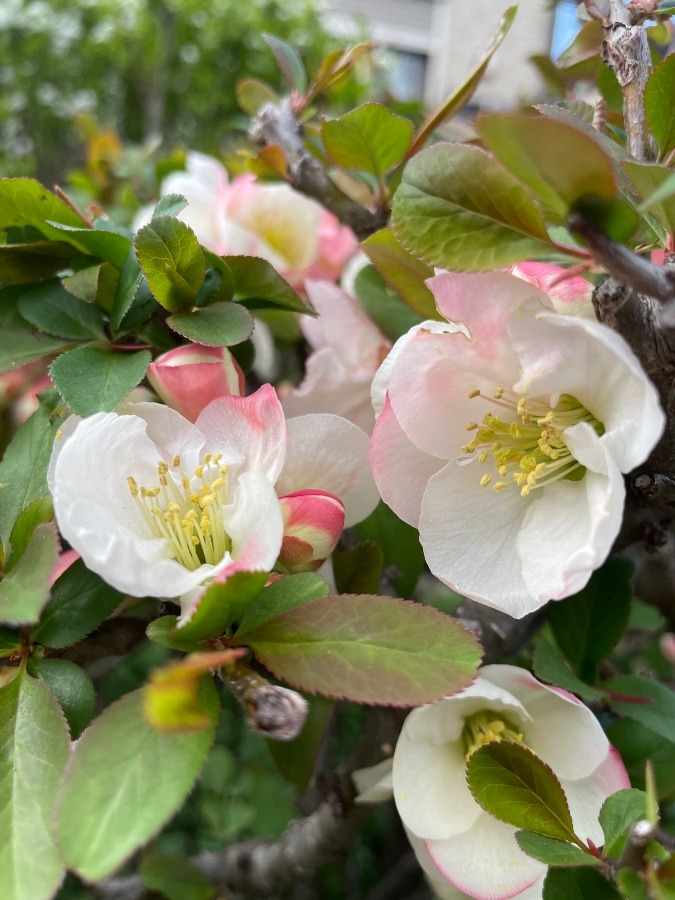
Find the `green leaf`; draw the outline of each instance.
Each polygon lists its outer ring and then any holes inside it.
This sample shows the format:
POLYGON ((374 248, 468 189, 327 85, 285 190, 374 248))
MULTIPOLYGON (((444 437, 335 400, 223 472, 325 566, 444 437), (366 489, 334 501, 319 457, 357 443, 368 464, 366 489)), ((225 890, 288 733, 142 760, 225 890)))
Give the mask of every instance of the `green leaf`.
POLYGON ((353 528, 361 539, 374 541, 382 549, 385 567, 392 572, 391 577, 395 588, 402 597, 408 597, 412 592, 425 565, 424 557, 417 530, 401 520, 381 501, 371 515, 353 528))
POLYGON ((236 86, 235 90, 237 101, 241 109, 249 116, 255 116, 262 107, 268 104, 275 104, 279 102, 279 98, 275 91, 267 84, 258 79, 252 78, 247 78, 239 81, 236 86))
POLYGON ((655 774, 658 796, 665 799, 675 794, 675 745, 649 728, 644 727, 633 720, 625 718, 611 723, 606 727, 607 737, 620 754, 629 776, 631 784, 638 788, 645 789, 645 760, 649 759, 655 774))
POLYGON ((82 227, 83 221, 69 206, 35 180, 28 178, 14 178, 12 179, 0 179, 0 230, 15 227, 33 226, 46 237, 56 241, 68 240, 62 233, 47 221, 54 221, 75 227, 82 227))
POLYGON ((29 284, 54 276, 68 266, 73 258, 80 254, 68 244, 51 241, 34 241, 27 243, 16 243, 0 245, 0 284, 6 285, 29 284))
POLYGON ((50 375, 55 386, 72 411, 77 415, 84 417, 100 412, 112 412, 139 383, 145 374, 152 355, 146 350, 131 353, 119 352, 103 348, 83 346, 62 354, 50 366, 50 375))
POLYGON ((645 113, 649 127, 660 148, 661 159, 675 147, 675 60, 672 54, 665 58, 661 64, 656 67, 649 78, 645 87, 644 97, 645 113))
POLYGON ((253 332, 254 322, 250 312, 243 306, 233 302, 217 302, 189 313, 180 313, 172 315, 167 319, 167 323, 172 329, 191 341, 208 346, 229 346, 241 343, 249 338, 253 332))
POLYGON ((336 119, 322 119, 321 134, 328 156, 340 167, 368 172, 382 182, 386 172, 403 160, 412 142, 413 126, 411 121, 392 112, 384 106, 374 103, 367 103, 336 119))
POLYGON ((0 690, 0 832, 4 838, 0 842, 0 895, 5 900, 49 900, 55 893, 62 879, 65 867, 56 848, 52 830, 54 805, 59 784, 69 756, 69 743, 66 725, 56 700, 45 685, 25 674, 17 674, 14 680, 0 690))
POLYGON ((521 182, 530 188, 559 222, 563 221, 572 207, 582 198, 588 195, 609 198, 616 197, 617 187, 611 159, 593 139, 568 124, 545 117, 520 114, 484 114, 477 119, 476 128, 490 150, 521 182))
POLYGON ((522 830, 516 833, 516 839, 521 849, 530 856, 550 866, 602 866, 603 862, 601 859, 569 842, 543 836, 530 831, 522 830))
POLYGON ((622 165, 643 199, 640 209, 642 212, 649 211, 663 226, 670 233, 675 233, 675 173, 666 167, 655 164, 643 164, 635 162, 626 162, 622 165))
POLYGON ((53 521, 54 516, 52 499, 49 494, 32 502, 19 516, 11 532, 10 541, 12 548, 12 552, 5 565, 5 573, 9 572, 20 559, 27 547, 30 539, 38 525, 53 521))
POLYGON ((6 549, 11 532, 21 512, 35 500, 47 494, 46 474, 52 450, 54 436, 60 424, 50 418, 56 406, 61 402, 56 391, 50 390, 40 395, 40 406, 26 422, 19 428, 0 463, 0 539, 6 549))
POLYGON ((167 216, 159 216, 139 230, 134 241, 138 262, 157 301, 170 312, 179 312, 192 306, 204 280, 205 272, 205 261, 203 252, 193 231, 180 220, 167 216))
POLYGON ((22 638, 20 632, 0 625, 0 657, 11 656, 13 652, 22 647, 22 638))
POLYGON ((435 274, 433 268, 420 261, 402 246, 390 228, 385 228, 368 237, 360 246, 385 281, 412 310, 424 319, 438 319, 439 315, 433 295, 424 282, 435 274))
POLYGON ((116 609, 124 599, 124 595, 109 586, 96 574, 88 570, 82 560, 78 559, 62 573, 53 586, 50 601, 44 609, 38 624, 32 633, 32 640, 51 648, 59 649, 73 645, 88 635, 116 609))
POLYGON ((120 270, 120 274, 110 315, 110 326, 114 336, 117 336, 122 321, 131 307, 139 289, 143 275, 134 251, 132 247, 128 253, 120 270))
POLYGON ((576 203, 572 211, 581 213, 587 221, 616 241, 626 243, 633 235, 640 222, 640 217, 633 207, 627 202, 619 197, 613 198, 608 198, 593 196, 586 196, 576 203))
POLYGON ((597 869, 587 868, 550 868, 545 878, 542 896, 543 900, 592 900, 620 900, 620 896, 616 890, 597 869))
POLYGON ((603 690, 609 692, 608 700, 615 712, 639 723, 675 744, 675 692, 665 685, 645 677, 627 674, 614 677, 602 683, 603 690), (627 699, 621 699, 611 695, 619 695, 627 699))
POLYGON ((282 309, 312 314, 313 310, 305 304, 288 282, 280 276, 268 261, 257 257, 241 256, 227 256, 222 258, 234 278, 234 292, 237 300, 250 309, 267 308, 282 309))
POLYGON ((335 705, 333 701, 323 697, 317 696, 308 698, 309 706, 308 714, 299 736, 291 741, 267 741, 267 746, 282 776, 302 794, 306 790, 314 770, 335 705))
POLYGON ((262 590, 256 598, 247 606, 236 634, 237 641, 244 635, 254 631, 283 613, 316 599, 328 596, 329 587, 321 576, 308 572, 282 576, 262 590))
POLYGON ((547 638, 542 636, 536 644, 533 660, 533 666, 534 672, 538 678, 545 682, 559 686, 589 701, 600 699, 603 695, 601 691, 585 683, 574 673, 556 645, 547 638))
POLYGON ((368 316, 384 335, 394 342, 413 327, 423 321, 385 282, 382 277, 373 266, 368 265, 361 269, 355 278, 354 289, 356 296, 368 316))
POLYGON ((88 674, 81 667, 66 659, 43 658, 34 662, 34 667, 40 680, 46 683, 58 700, 68 723, 72 740, 76 740, 94 716, 96 698, 93 684, 88 674))
POLYGON ((295 50, 282 40, 268 33, 263 33, 262 38, 271 50, 281 72, 291 89, 301 94, 307 90, 307 76, 303 63, 295 50))
POLYGON ((0 332, 0 374, 10 371, 20 366, 61 350, 66 345, 63 340, 47 335, 20 328, 3 328, 0 332))
POLYGON ((76 298, 66 290, 57 278, 26 287, 18 304, 19 312, 29 323, 43 331, 56 336, 72 340, 90 340, 105 337, 102 315, 98 309, 90 304, 76 298))
POLYGON ((571 816, 564 791, 552 769, 525 746, 509 741, 492 741, 474 752, 469 758, 466 771, 467 781, 472 794, 482 808, 499 820, 550 838, 581 844, 575 834, 571 816))
POLYGON ((338 593, 377 594, 380 588, 380 582, 383 566, 383 556, 382 551, 378 545, 371 541, 365 541, 348 550, 335 549, 332 556, 334 572, 338 593))
POLYGON ((651 900, 649 889, 643 878, 633 869, 625 867, 617 872, 617 883, 623 897, 627 898, 627 900, 651 900))
POLYGON ((268 577, 267 572, 249 572, 243 571, 234 573, 223 583, 214 582, 205 589, 192 613, 189 621, 176 629, 176 640, 199 642, 222 635, 228 626, 240 619, 243 612, 261 591, 268 577))
POLYGON ((106 877, 156 834, 181 805, 192 788, 213 742, 218 715, 218 697, 211 680, 204 682, 202 700, 212 719, 211 726, 202 731, 174 734, 159 732, 147 723, 143 715, 143 691, 134 691, 108 707, 83 734, 76 746, 73 759, 63 783, 59 810, 57 839, 65 862, 85 879, 93 881, 106 877))
POLYGON ((338 699, 346 698, 356 702, 401 706, 419 705, 460 690, 470 683, 478 665, 480 654, 475 638, 457 622, 432 608, 387 597, 374 596, 339 595, 311 601, 288 611, 247 634, 245 641, 262 663, 279 678, 302 690, 338 699))
POLYGON ((117 268, 121 266, 131 247, 131 238, 116 231, 105 228, 87 228, 80 222, 78 226, 53 222, 49 224, 54 227, 61 240, 66 241, 85 254, 100 260, 109 262, 117 268))
POLYGON ((186 651, 188 652, 200 648, 203 642, 199 639, 183 638, 177 628, 178 615, 165 615, 151 622, 148 626, 146 630, 147 637, 155 643, 175 650, 186 651))
POLYGON ((557 643, 578 674, 584 681, 595 681, 598 663, 607 658, 620 639, 628 623, 632 598, 631 579, 635 565, 626 557, 614 556, 592 575, 588 583, 579 593, 551 605, 549 611, 549 623, 557 643))
POLYGON ((176 217, 181 211, 187 207, 188 203, 187 199, 183 196, 179 194, 167 194, 159 199, 153 211, 152 216, 153 219, 163 216, 176 217))
POLYGON ((41 610, 49 598, 49 579, 58 557, 58 541, 55 528, 52 523, 44 523, 37 526, 32 535, 24 552, 18 562, 0 582, 0 621, 15 625, 30 624, 37 621, 41 610))
POLYGON ((150 891, 158 892, 169 900, 211 900, 215 894, 215 887, 190 861, 188 857, 152 855, 143 859, 140 869, 140 875, 143 886, 150 891))
POLYGON ((630 828, 637 820, 646 818, 647 804, 647 797, 643 791, 631 788, 618 791, 605 800, 599 814, 599 820, 603 830, 605 840, 604 849, 604 855, 608 857, 620 857, 630 828))
POLYGON ((393 204, 393 222, 396 236, 408 250, 428 263, 457 271, 472 271, 502 267, 549 251, 550 243, 540 212, 524 187, 498 162, 476 147, 457 144, 438 144, 421 152, 407 164, 393 204))
POLYGON ((443 123, 461 111, 471 99, 483 78, 492 57, 509 31, 517 13, 517 6, 512 6, 505 11, 496 31, 478 62, 462 83, 456 88, 454 92, 437 107, 425 121, 416 135, 409 154, 411 156, 421 148, 432 133, 443 123))

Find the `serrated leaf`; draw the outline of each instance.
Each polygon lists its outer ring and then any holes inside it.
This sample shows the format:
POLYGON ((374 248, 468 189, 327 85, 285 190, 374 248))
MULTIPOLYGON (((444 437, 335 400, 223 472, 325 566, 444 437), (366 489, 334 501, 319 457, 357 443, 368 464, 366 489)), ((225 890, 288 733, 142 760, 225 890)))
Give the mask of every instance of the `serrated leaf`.
POLYGON ((49 597, 49 579, 58 557, 58 541, 54 524, 44 523, 36 527, 28 542, 27 547, 17 563, 0 582, 0 621, 14 625, 24 625, 36 622, 49 597))
POLYGON ((54 521, 52 496, 48 495, 32 502, 19 516, 12 530, 10 537, 10 542, 12 546, 12 552, 4 567, 5 575, 17 564, 24 552, 34 531, 39 524, 54 521))
POLYGON ((6 550, 11 532, 21 512, 31 503, 47 494, 46 474, 52 450, 54 436, 60 423, 51 419, 51 414, 61 401, 56 391, 49 391, 40 395, 40 406, 19 429, 8 447, 0 464, 0 539, 6 550))
POLYGON ((302 94, 307 88, 307 76, 303 63, 295 50, 279 38, 267 33, 263 33, 262 38, 271 50, 281 72, 291 89, 302 94))
POLYGON ((110 326, 115 337, 119 330, 121 322, 131 307, 139 289, 143 275, 135 253, 132 247, 128 253, 120 270, 120 274, 110 315, 110 326))
POLYGON ((212 304, 189 313, 174 314, 167 319, 167 324, 175 331, 192 342, 208 346, 229 346, 241 343, 249 338, 253 332, 254 322, 250 312, 243 306, 233 302, 225 301, 212 304))
POLYGON ((3 328, 0 332, 0 374, 12 371, 22 365, 52 354, 66 346, 66 342, 62 339, 20 328, 3 328))
POLYGON ((4 838, 0 842, 0 895, 5 900, 49 900, 58 888, 65 868, 57 850, 53 834, 53 810, 60 781, 68 759, 69 745, 66 725, 56 700, 45 685, 25 674, 18 674, 14 680, 0 690, 0 832, 4 838))
POLYGON ((620 900, 620 895, 604 876, 596 869, 586 867, 584 868, 550 868, 544 882, 542 898, 546 900, 600 900, 620 900))
POLYGON ((483 809, 499 820, 550 838, 582 844, 575 834, 569 807, 563 788, 551 768, 526 747, 511 741, 492 741, 473 752, 467 763, 466 776, 469 787, 475 799, 483 809))
POLYGON ((79 559, 70 565, 57 580, 53 586, 49 603, 45 606, 38 624, 32 633, 32 640, 50 648, 59 649, 70 646, 88 635, 118 607, 125 596, 108 585, 97 575, 87 569, 83 561, 79 559))
POLYGON ((409 152, 410 157, 421 148, 432 133, 444 122, 456 115, 469 102, 479 85, 487 69, 492 57, 509 31, 517 13, 517 6, 512 6, 505 11, 495 33, 489 43, 478 62, 469 74, 450 96, 443 101, 428 117, 418 131, 409 152))
POLYGON ((67 240, 63 233, 47 222, 54 221, 75 227, 81 227, 83 223, 82 219, 65 203, 35 180, 30 178, 14 178, 10 179, 0 179, 0 230, 15 227, 33 226, 48 238, 57 241, 67 240))
POLYGON ((585 683, 574 673, 558 648, 552 641, 542 636, 537 642, 533 658, 533 666, 534 672, 538 678, 545 682, 559 686, 589 701, 600 699, 603 695, 601 691, 585 683))
POLYGON ((338 595, 311 601, 282 614, 246 635, 246 643, 265 666, 281 679, 302 690, 335 698, 347 698, 356 702, 386 705, 411 706, 429 702, 462 689, 472 681, 480 658, 477 642, 459 623, 432 608, 386 597, 374 596, 338 595))
POLYGON ((354 293, 368 316, 384 335, 394 342, 413 327, 425 321, 407 305, 386 283, 378 271, 372 266, 368 265, 363 267, 358 273, 354 281, 354 293))
POLYGON ((170 900, 211 900, 215 894, 215 887, 190 861, 188 857, 166 856, 154 855, 143 859, 140 869, 140 875, 143 886, 150 891, 157 892, 170 900))
POLYGON ((75 741, 94 716, 96 697, 94 687, 90 678, 83 668, 68 660, 62 659, 44 658, 34 662, 34 668, 37 675, 51 690, 57 698, 69 726, 71 738, 75 741))
POLYGON ((154 296, 160 304, 170 312, 178 312, 192 307, 204 280, 205 272, 205 261, 203 252, 193 231, 183 221, 167 216, 159 216, 138 231, 134 242, 138 261, 154 296))
POLYGON ((78 742, 62 788, 58 813, 57 840, 66 863, 88 881, 94 881, 106 877, 156 834, 182 803, 191 789, 208 754, 214 737, 218 714, 218 698, 212 681, 203 684, 202 701, 210 716, 211 726, 199 732, 172 734, 157 732, 143 717, 143 691, 134 691, 108 707, 83 734, 78 742))
POLYGON ((381 548, 374 542, 366 541, 346 550, 335 549, 332 556, 334 574, 338 593, 378 594, 383 565, 383 556, 381 548))
POLYGON ((609 692, 608 700, 614 711, 641 724, 672 742, 675 743, 675 692, 664 684, 641 676, 627 674, 616 676, 602 683, 603 690, 609 692))
POLYGON ((317 574, 308 572, 282 576, 263 589, 255 599, 247 606, 236 634, 237 640, 275 618, 281 614, 313 600, 327 596, 329 592, 328 584, 317 574))
POLYGON ((647 807, 647 797, 644 791, 631 788, 618 791, 606 799, 601 808, 599 815, 599 819, 605 839, 604 850, 604 855, 608 857, 617 857, 621 855, 630 828, 637 821, 646 817, 647 807))
POLYGON ((639 208, 643 212, 647 211, 659 221, 669 233, 675 233, 675 173, 666 167, 655 164, 643 164, 635 162, 625 162, 623 166, 643 199, 642 203, 639 208))
POLYGON ((523 830, 516 832, 515 837, 521 849, 530 856, 550 866, 589 866, 596 867, 604 865, 602 859, 568 842, 543 836, 530 831, 523 830))
POLYGON ((55 386, 74 414, 84 417, 100 412, 112 412, 139 383, 144 377, 152 356, 147 349, 132 353, 118 352, 104 348, 83 346, 62 354, 50 366, 50 375, 55 386))
POLYGON ((410 120, 392 112, 384 106, 374 103, 367 103, 337 118, 322 120, 321 133, 325 148, 332 161, 344 168, 368 172, 381 181, 386 172, 403 160, 412 142, 413 126, 410 120))
POLYGON ((129 237, 109 228, 85 228, 80 221, 79 226, 73 226, 52 221, 49 226, 54 227, 61 240, 66 241, 85 254, 96 259, 109 262, 117 268, 121 266, 132 245, 129 237))
POLYGON ((199 642, 222 635, 228 626, 240 619, 245 609, 261 591, 268 577, 267 572, 249 572, 243 571, 234 573, 223 583, 214 582, 206 588, 193 609, 189 621, 176 629, 176 639, 183 641, 192 641, 199 642))
POLYGON ((187 199, 183 195, 173 193, 162 196, 155 206, 152 215, 153 219, 162 216, 176 217, 181 211, 187 207, 188 203, 187 199))
POLYGON ((661 64, 656 67, 650 76, 645 87, 644 96, 645 113, 649 127, 660 148, 661 159, 675 147, 675 59, 672 53, 665 58, 661 64))
POLYGON ((621 637, 628 623, 632 596, 631 579, 635 566, 628 558, 616 556, 610 558, 602 567, 594 572, 586 586, 577 594, 551 605, 549 613, 549 623, 557 643, 582 680, 594 681, 598 664, 608 656, 621 637))
POLYGON ((477 119, 476 127, 487 146, 508 170, 532 190, 558 222, 563 222, 569 211, 581 198, 590 195, 613 199, 618 191, 611 160, 593 139, 568 124, 545 117, 520 114, 483 114, 477 119))
POLYGON ((438 144, 419 153, 406 166, 401 184, 394 198, 393 223, 396 236, 407 249, 427 263, 458 271, 475 271, 500 267, 548 252, 550 244, 541 214, 525 188, 498 162, 478 148, 457 144, 438 144))
POLYGON ((236 298, 250 309, 267 308, 291 310, 298 312, 313 314, 313 310, 303 301, 287 281, 281 277, 267 260, 258 257, 242 256, 227 256, 222 258, 231 272, 234 280, 234 290, 236 298))
POLYGON ((420 261, 404 248, 390 228, 385 228, 372 235, 362 242, 360 246, 384 280, 413 311, 424 319, 438 319, 439 315, 433 295, 424 282, 435 274, 433 268, 420 261))
POLYGON ((49 334, 72 340, 90 340, 105 337, 101 312, 95 307, 75 297, 66 290, 58 279, 52 279, 39 284, 28 286, 23 293, 18 305, 21 315, 32 325, 49 334))

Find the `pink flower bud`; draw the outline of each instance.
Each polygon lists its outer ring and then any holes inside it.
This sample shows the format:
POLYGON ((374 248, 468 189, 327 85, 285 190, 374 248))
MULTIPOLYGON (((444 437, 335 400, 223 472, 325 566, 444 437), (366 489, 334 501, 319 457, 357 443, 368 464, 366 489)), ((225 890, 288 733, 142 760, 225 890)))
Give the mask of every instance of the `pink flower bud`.
POLYGON ((166 352, 155 360, 148 368, 148 379, 156 392, 166 404, 176 410, 193 423, 205 406, 218 397, 229 395, 241 396, 244 391, 244 375, 238 364, 225 347, 209 347, 196 344, 187 344, 166 352))
POLYGON ((280 498, 284 522, 284 534, 278 566, 282 571, 293 573, 317 570, 333 550, 343 529, 345 515, 344 504, 333 494, 317 490, 300 490, 280 498))

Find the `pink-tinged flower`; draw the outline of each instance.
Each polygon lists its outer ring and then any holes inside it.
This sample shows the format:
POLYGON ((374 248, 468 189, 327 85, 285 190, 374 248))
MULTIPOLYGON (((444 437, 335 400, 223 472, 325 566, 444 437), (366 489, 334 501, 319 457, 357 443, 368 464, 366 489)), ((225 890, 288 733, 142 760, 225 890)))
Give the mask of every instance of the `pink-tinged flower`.
POLYGON ((51 587, 58 579, 80 556, 75 550, 70 549, 60 553, 57 562, 50 575, 48 585, 51 587))
POLYGON ((592 713, 569 693, 541 684, 526 670, 506 665, 484 666, 475 682, 462 692, 411 712, 404 725, 393 758, 393 775, 377 771, 377 783, 367 769, 356 777, 364 802, 376 802, 386 795, 388 777, 400 817, 422 866, 441 896, 501 900, 514 897, 530 900, 540 897, 545 865, 523 853, 515 841, 515 828, 490 816, 475 801, 466 783, 466 762, 474 750, 492 740, 511 740, 526 745, 555 772, 566 794, 576 834, 601 846, 604 839, 597 815, 607 796, 630 786, 624 766, 592 713))
POLYGON ((318 314, 316 319, 307 316, 301 317, 301 328, 313 351, 307 359, 305 378, 297 389, 282 395, 282 403, 287 415, 297 415, 308 412, 331 412, 345 417, 369 433, 375 424, 370 394, 372 381, 391 344, 364 313, 357 301, 335 285, 328 282, 309 281, 305 284, 308 297, 318 314))
POLYGON ((522 262, 508 268, 509 273, 537 287, 547 295, 555 311, 567 315, 576 315, 596 321, 597 319, 592 302, 593 284, 579 275, 571 275, 563 268, 549 264, 533 262, 522 262))
POLYGON ((160 355, 148 368, 147 378, 157 394, 166 404, 179 412, 190 421, 195 421, 200 413, 212 400, 225 395, 241 395, 244 391, 245 381, 243 372, 230 352, 224 347, 208 347, 196 344, 186 344, 160 355))
MULTIPOLYGON (((330 213, 317 203, 284 184, 259 184, 252 174, 239 175, 230 182, 225 168, 214 158, 191 151, 186 157, 186 171, 172 173, 162 182, 161 195, 182 194, 188 201, 188 207, 177 216, 191 227, 203 245, 220 255, 242 254, 261 257, 269 261, 294 287, 301 289, 305 278, 336 279, 357 245, 355 236, 330 213)), ((136 229, 149 221, 151 210, 144 210, 135 222, 136 229)))
POLYGON ((599 323, 551 312, 546 295, 530 284, 504 273, 465 275, 444 272, 427 281, 448 324, 429 321, 413 328, 397 342, 375 378, 372 395, 379 414, 371 442, 371 464, 382 497, 403 520, 418 527, 428 566, 438 578, 462 594, 517 617, 579 591, 607 556, 620 527, 625 493, 622 475, 644 462, 660 437, 665 422, 656 391, 624 339, 599 323))
POLYGON ((277 567, 287 573, 293 573, 307 571, 316 571, 333 551, 344 527, 345 512, 343 503, 334 495, 323 491, 303 490, 282 497, 280 501, 284 518, 284 537, 277 567))

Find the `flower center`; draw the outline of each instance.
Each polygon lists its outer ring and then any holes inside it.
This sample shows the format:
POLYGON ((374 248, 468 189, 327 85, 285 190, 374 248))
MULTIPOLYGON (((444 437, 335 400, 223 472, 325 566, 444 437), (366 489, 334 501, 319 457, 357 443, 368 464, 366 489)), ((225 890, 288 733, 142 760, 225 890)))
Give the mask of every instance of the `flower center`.
POLYGON ((181 466, 180 456, 174 456, 170 467, 165 461, 159 461, 157 467, 159 484, 151 487, 140 486, 131 475, 127 480, 130 492, 153 536, 164 539, 169 543, 175 559, 190 570, 195 570, 204 564, 216 565, 231 548, 231 540, 225 529, 224 510, 228 500, 228 465, 220 465, 221 454, 207 454, 189 477, 181 466))
POLYGON ((482 746, 494 741, 510 741, 524 744, 524 735, 515 724, 502 714, 489 710, 483 710, 466 718, 461 737, 467 762, 473 753, 482 746))
MULTIPOLYGON (((480 397, 494 405, 508 410, 511 415, 506 421, 489 411, 483 417, 481 425, 473 421, 467 425, 467 430, 476 432, 475 437, 461 448, 463 453, 478 455, 479 461, 484 464, 491 455, 501 479, 510 476, 511 480, 498 480, 493 485, 493 490, 502 491, 515 482, 522 496, 527 496, 531 490, 550 484, 560 479, 580 480, 587 469, 574 458, 562 435, 566 429, 580 422, 588 422, 598 435, 604 434, 604 425, 571 394, 562 394, 556 406, 551 408, 550 398, 543 396, 528 398, 519 397, 513 392, 498 386, 492 398, 486 396, 479 390, 470 391, 469 398, 480 397)), ((493 476, 487 473, 481 476, 480 482, 485 488, 492 482, 493 476)))

